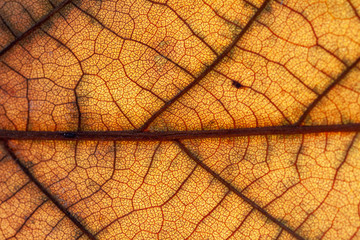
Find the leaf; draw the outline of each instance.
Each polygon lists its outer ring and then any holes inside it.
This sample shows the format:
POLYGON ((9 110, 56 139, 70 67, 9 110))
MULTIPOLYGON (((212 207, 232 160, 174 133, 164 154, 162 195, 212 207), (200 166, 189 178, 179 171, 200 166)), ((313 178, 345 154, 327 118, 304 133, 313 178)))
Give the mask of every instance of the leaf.
POLYGON ((359 0, 319 1, 219 1, 135 0, 113 1, 38 1, 18 2, 6 0, 0 3, 0 137, 2 141, 0 167, 0 238, 35 239, 333 239, 360 239, 360 151, 360 86, 359 81, 360 41, 359 0))

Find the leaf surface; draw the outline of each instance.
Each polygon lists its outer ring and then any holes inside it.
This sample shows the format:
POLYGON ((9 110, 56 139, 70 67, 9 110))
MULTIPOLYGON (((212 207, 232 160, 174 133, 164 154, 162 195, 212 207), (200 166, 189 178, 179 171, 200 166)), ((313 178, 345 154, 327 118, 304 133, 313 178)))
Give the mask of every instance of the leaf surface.
POLYGON ((0 132, 0 239, 320 239, 360 239, 360 139, 358 133, 360 129, 360 46, 360 0, 337 1, 224 1, 133 0, 117 1, 38 1, 3 1, 0 5, 0 132))

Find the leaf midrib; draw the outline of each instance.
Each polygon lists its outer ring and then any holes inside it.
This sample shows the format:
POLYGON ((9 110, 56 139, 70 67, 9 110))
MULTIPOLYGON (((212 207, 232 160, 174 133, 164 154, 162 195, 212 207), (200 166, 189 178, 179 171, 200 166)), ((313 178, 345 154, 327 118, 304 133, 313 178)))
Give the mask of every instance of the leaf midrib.
POLYGON ((360 132, 360 123, 349 123, 351 124, 346 124, 307 126, 296 126, 292 125, 252 128, 223 129, 215 130, 178 131, 141 132, 134 130, 136 131, 83 131, 77 132, 55 131, 32 131, 0 130, 0 137, 3 141, 10 140, 62 140, 66 141, 73 140, 115 141, 170 141, 184 139, 215 138, 231 137, 250 136, 284 135, 308 134, 315 133, 344 132, 360 132))

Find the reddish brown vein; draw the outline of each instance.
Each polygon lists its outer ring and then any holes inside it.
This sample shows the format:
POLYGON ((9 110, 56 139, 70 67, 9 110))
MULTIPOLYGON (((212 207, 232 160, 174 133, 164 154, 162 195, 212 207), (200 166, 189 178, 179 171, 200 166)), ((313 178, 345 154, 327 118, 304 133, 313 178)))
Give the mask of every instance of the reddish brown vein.
POLYGON ((19 36, 2 50, 0 52, 0 57, 3 55, 20 41, 22 40, 37 29, 44 23, 48 20, 55 14, 60 11, 63 7, 70 3, 73 0, 67 0, 65 1, 64 1, 55 8, 50 12, 46 15, 41 18, 38 22, 26 31, 19 36))
POLYGON ((16 238, 14 239, 19 238, 16 235, 21 232, 21 231, 24 227, 29 221, 32 217, 48 200, 49 199, 46 199, 44 200, 34 209, 32 211, 30 214, 31 215, 26 216, 25 220, 21 225, 16 231, 14 235, 8 238, 6 238, 6 240, 16 238))
POLYGON ((188 131, 174 131, 152 132, 124 131, 82 131, 78 132, 42 131, 27 131, 5 130, 0 130, 0 139, 7 140, 17 139, 18 140, 83 140, 106 141, 170 141, 178 139, 220 138, 229 137, 251 136, 262 135, 287 135, 306 134, 328 132, 360 132, 360 123, 354 123, 356 124, 334 125, 300 126, 276 126, 270 127, 248 128, 210 130, 188 131))
MULTIPOLYGON (((345 155, 343 159, 335 170, 335 174, 332 181, 332 184, 325 197, 321 200, 319 205, 313 210, 307 214, 307 215, 300 225, 297 226, 296 230, 301 228, 312 216, 315 217, 316 217, 315 213, 324 205, 326 205, 326 201, 329 197, 333 191, 337 191, 333 189, 335 189, 335 185, 338 179, 337 180, 338 173, 339 175, 340 170, 344 164, 347 160, 350 152, 353 147, 354 143, 358 136, 358 134, 356 134, 352 139, 348 147, 347 147, 345 155)), ((329 229, 333 228, 332 227, 328 227, 328 230, 325 230, 320 238, 321 239, 323 239, 329 229)))
POLYGON ((167 102, 156 112, 145 122, 143 126, 139 128, 139 131, 143 131, 147 129, 154 120, 167 109, 175 102, 186 93, 196 85, 212 71, 228 54, 240 40, 249 29, 263 11, 267 5, 270 1, 271 0, 265 0, 263 4, 261 6, 256 12, 237 36, 234 40, 211 65, 206 68, 199 76, 176 95, 171 99, 167 102))
POLYGON ((35 184, 46 197, 55 204, 58 209, 63 212, 65 216, 66 216, 91 240, 96 240, 96 238, 80 223, 76 217, 71 214, 48 190, 40 182, 30 171, 16 156, 14 152, 11 149, 8 144, 8 142, 4 142, 4 148, 22 170, 30 180, 31 181, 35 184))
POLYGON ((185 21, 185 19, 178 14, 171 6, 166 3, 168 2, 163 3, 159 2, 156 2, 152 0, 147 0, 150 2, 155 5, 158 5, 163 6, 167 8, 176 15, 178 19, 180 19, 194 36, 195 36, 205 45, 213 52, 215 56, 218 56, 218 54, 213 47, 204 40, 204 38, 200 37, 192 28, 189 23, 185 21))
POLYGON ((295 124, 296 125, 301 125, 304 121, 306 117, 308 117, 309 114, 326 95, 342 80, 350 73, 352 69, 356 67, 356 65, 360 62, 360 58, 359 58, 354 62, 347 68, 334 80, 332 84, 331 84, 311 103, 303 114, 295 124))
POLYGON ((291 229, 264 209, 258 205, 253 201, 247 197, 240 191, 235 187, 224 179, 209 167, 205 164, 198 158, 187 148, 180 141, 176 140, 175 142, 179 147, 182 151, 183 151, 194 161, 206 171, 230 190, 240 197, 243 200, 247 203, 254 209, 258 211, 270 220, 286 231, 290 234, 297 239, 303 240, 304 238, 299 235, 293 230, 291 229))

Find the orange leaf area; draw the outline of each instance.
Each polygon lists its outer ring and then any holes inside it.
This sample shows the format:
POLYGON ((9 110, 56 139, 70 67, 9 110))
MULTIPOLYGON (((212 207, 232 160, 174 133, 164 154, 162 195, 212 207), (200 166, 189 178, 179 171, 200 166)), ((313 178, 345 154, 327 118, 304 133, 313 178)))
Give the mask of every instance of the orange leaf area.
POLYGON ((360 137, 360 0, 301 1, 289 0, 107 0, 23 1, 3 0, 0 6, 0 239, 360 239, 360 137))

